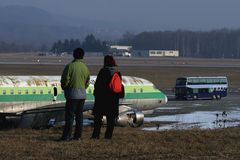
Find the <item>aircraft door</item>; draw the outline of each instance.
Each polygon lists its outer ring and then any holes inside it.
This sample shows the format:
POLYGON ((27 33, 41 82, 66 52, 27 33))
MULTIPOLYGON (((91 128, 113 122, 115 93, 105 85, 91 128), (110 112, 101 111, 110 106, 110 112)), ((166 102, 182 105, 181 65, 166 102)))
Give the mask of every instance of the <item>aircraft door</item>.
POLYGON ((56 101, 57 99, 58 92, 57 89, 56 85, 53 89, 53 101, 56 101))

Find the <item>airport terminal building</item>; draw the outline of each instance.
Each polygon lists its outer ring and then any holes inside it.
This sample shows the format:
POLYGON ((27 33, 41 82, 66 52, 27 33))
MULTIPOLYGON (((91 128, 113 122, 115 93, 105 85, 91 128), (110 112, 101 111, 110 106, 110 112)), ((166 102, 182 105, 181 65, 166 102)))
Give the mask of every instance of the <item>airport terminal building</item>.
POLYGON ((179 51, 177 50, 149 50, 149 55, 150 57, 154 56, 167 57, 179 57, 179 51))

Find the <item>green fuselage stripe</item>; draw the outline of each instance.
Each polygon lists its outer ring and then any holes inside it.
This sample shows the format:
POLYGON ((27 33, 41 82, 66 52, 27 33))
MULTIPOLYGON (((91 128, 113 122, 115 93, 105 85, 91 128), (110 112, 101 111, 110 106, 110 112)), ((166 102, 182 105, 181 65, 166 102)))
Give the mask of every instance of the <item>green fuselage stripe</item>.
MULTIPOLYGON (((19 94, 23 95, 34 94, 49 94, 53 93, 53 88, 55 88, 51 86, 43 87, 45 86, 31 87, 4 87, 0 86, 0 96, 3 95, 15 95, 19 94)), ((160 91, 156 89, 152 86, 126 86, 125 88, 125 92, 128 93, 135 92, 133 93, 152 92, 158 92, 160 91)), ((94 89, 93 86, 91 86, 86 89, 87 93, 92 93, 94 89)), ((58 91, 58 93, 63 93, 61 87, 56 87, 58 91)))
MULTIPOLYGON (((23 101, 52 101, 53 99, 53 95, 49 94, 30 94, 28 95, 0 95, 0 102, 6 102, 23 101)), ((125 99, 164 99, 165 97, 165 95, 160 92, 152 92, 148 93, 126 93, 125 95, 125 99)), ((65 94, 59 94, 56 99, 62 101, 64 101, 65 100, 64 95, 65 94)), ((87 94, 87 100, 94 100, 94 96, 91 94, 87 94)))
MULTIPOLYGON (((55 87, 0 87, 0 102, 4 102, 25 101, 50 101, 54 99, 53 92, 53 88, 55 87)), ((152 86, 126 86, 125 89, 125 98, 128 99, 164 99, 165 95, 160 91, 156 89, 152 86)), ((86 90, 87 94, 87 100, 94 100, 93 91, 93 86, 91 86, 86 90)), ((65 100, 63 92, 61 88, 57 87, 58 94, 55 98, 58 100, 63 101, 65 100)))

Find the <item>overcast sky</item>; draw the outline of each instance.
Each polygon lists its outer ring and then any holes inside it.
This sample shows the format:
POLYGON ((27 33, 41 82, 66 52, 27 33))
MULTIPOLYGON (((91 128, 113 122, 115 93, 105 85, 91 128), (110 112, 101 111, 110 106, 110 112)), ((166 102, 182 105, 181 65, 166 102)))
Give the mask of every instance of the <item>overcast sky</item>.
POLYGON ((86 19, 95 20, 107 21, 115 23, 124 23, 137 29, 150 30, 172 30, 179 29, 202 30, 220 29, 226 27, 236 29, 240 28, 240 23, 239 19, 240 11, 240 0, 0 0, 0 5, 4 6, 5 5, 17 4, 33 6, 49 11, 53 13, 68 16, 73 16, 86 19))

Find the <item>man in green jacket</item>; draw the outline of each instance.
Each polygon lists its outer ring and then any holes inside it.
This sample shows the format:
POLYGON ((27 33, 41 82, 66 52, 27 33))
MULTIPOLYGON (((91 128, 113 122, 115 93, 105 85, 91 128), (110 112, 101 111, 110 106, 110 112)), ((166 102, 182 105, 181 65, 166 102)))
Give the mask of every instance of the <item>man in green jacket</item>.
POLYGON ((76 48, 73 52, 73 54, 74 60, 65 67, 61 77, 61 86, 64 91, 65 99, 66 97, 65 116, 65 124, 63 134, 60 140, 64 141, 73 140, 78 140, 80 139, 82 135, 83 119, 83 107, 85 102, 86 96, 86 89, 89 85, 90 76, 89 71, 86 65, 83 63, 84 51, 82 48, 76 48), (72 132, 72 128, 74 119, 74 114, 76 123, 74 136, 72 138, 71 136, 72 132))

